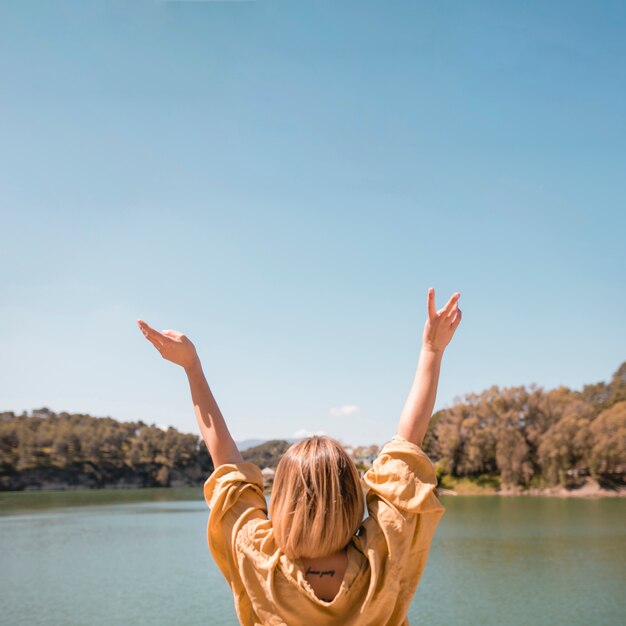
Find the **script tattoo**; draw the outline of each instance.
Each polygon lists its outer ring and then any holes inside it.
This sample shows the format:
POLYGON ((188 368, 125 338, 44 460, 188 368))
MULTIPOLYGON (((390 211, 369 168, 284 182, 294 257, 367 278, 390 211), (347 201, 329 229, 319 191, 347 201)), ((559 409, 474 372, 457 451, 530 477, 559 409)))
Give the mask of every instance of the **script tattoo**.
POLYGON ((329 576, 334 577, 335 571, 336 570, 314 570, 310 568, 308 568, 306 572, 307 575, 317 575, 321 577, 322 578, 325 576, 329 576))

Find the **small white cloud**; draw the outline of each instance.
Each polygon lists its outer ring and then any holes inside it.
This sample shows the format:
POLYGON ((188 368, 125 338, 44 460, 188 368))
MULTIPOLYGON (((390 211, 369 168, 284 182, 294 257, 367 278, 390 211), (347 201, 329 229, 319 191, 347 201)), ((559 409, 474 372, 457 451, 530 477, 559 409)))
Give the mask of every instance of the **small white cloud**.
POLYGON ((329 415, 333 417, 341 417, 345 416, 354 415, 359 412, 359 407, 355 405, 344 405, 339 407, 332 407, 329 411, 329 415))
POLYGON ((292 437, 298 439, 306 438, 315 435, 321 436, 326 435, 326 431, 320 430, 313 432, 306 429, 300 429, 293 433, 292 437))

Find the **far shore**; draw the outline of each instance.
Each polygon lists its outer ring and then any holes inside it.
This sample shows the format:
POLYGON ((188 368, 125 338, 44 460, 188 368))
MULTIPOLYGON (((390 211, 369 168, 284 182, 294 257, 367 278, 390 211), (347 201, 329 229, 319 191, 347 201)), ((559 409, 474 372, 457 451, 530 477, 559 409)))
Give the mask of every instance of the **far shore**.
MULTIPOLYGON (((605 498, 626 497, 626 487, 611 489, 603 488, 596 480, 588 479, 585 484, 578 488, 570 489, 560 486, 545 488, 534 488, 526 489, 510 487, 500 488, 490 485, 483 485, 466 480, 458 481, 454 488, 444 487, 439 487, 436 492, 441 496, 533 496, 567 498, 605 498)), ((44 483, 39 486, 29 486, 22 490, 1 490, 0 494, 72 492, 96 492, 105 490, 116 491, 134 491, 153 490, 166 491, 171 489, 190 488, 202 489, 204 481, 194 484, 176 484, 168 486, 153 486, 147 487, 131 484, 110 484, 99 487, 94 487, 57 483, 44 483)), ((271 488, 266 488, 265 495, 271 494, 271 488)))

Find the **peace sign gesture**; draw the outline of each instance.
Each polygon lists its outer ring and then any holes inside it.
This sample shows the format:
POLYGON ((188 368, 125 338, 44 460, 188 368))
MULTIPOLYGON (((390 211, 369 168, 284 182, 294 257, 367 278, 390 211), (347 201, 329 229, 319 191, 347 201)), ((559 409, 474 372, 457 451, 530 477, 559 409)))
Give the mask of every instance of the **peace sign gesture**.
POLYGON ((160 353, 163 358, 181 366, 186 369, 190 368, 199 361, 195 347, 191 341, 183 334, 174 330, 165 330, 160 332, 149 326, 145 321, 138 319, 137 322, 140 329, 146 337, 160 353))
POLYGON ((442 352, 451 340, 461 320, 462 314, 460 308, 458 308, 459 292, 453 294, 446 305, 441 309, 437 311, 435 307, 435 297, 434 288, 429 288, 427 300, 428 314, 428 318, 425 324, 423 336, 423 345, 425 349, 435 352, 442 352))

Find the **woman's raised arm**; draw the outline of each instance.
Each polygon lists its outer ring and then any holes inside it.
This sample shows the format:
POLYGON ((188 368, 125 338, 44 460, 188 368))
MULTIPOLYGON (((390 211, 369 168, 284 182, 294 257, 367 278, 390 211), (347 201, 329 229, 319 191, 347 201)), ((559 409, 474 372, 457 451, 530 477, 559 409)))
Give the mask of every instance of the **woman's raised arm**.
POLYGON ((444 351, 461 321, 461 311, 458 307, 459 293, 453 294, 444 308, 436 311, 434 288, 428 289, 427 304, 428 316, 424 327, 422 347, 414 380, 400 417, 397 431, 399 435, 421 447, 425 436, 435 403, 437 389, 441 363, 444 351))
POLYGON ((215 468, 227 463, 241 463, 243 459, 227 427, 224 419, 210 389, 203 372, 201 364, 194 345, 184 334, 173 330, 157 331, 151 327, 143 320, 137 320, 138 326, 146 337, 160 353, 162 357, 184 368, 188 378, 197 422, 215 468))

